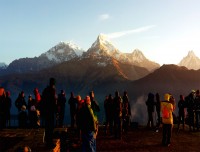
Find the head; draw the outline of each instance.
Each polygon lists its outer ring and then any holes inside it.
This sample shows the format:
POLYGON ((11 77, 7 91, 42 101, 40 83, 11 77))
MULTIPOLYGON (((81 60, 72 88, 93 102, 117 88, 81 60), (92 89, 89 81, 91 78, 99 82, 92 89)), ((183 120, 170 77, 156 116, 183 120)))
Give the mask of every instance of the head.
POLYGON ((80 95, 76 95, 78 96, 76 97, 77 101, 81 101, 81 96, 80 95))
POLYGON ((169 101, 171 102, 175 102, 175 98, 170 94, 170 98, 169 101))
POLYGON ((199 90, 196 90, 196 95, 199 95, 200 94, 199 90))
POLYGON ((154 99, 154 94, 153 93, 149 93, 148 95, 148 99, 154 99))
POLYGON ((24 91, 21 91, 20 95, 22 96, 20 97, 25 97, 25 95, 24 91))
POLYGON ((87 105, 91 105, 91 101, 90 96, 86 96, 85 101, 87 105))
POLYGON ((128 95, 127 94, 127 91, 124 91, 124 96, 128 95))
POLYGON ((37 94, 39 92, 38 89, 39 88, 35 88, 33 91, 34 94, 37 94))
POLYGON ((72 91, 70 94, 72 98, 74 97, 74 93, 72 91))
POLYGON ((32 95, 30 94, 28 97, 29 101, 30 100, 32 99, 32 95))
POLYGON ((50 78, 49 82, 50 86, 54 86, 56 83, 56 82, 55 78, 50 78))
POLYGON ((184 100, 184 96, 182 95, 180 95, 180 100, 184 100))
POLYGON ((65 91, 63 90, 61 90, 61 94, 64 95, 65 95, 65 91))
POLYGON ((8 91, 6 91, 6 97, 10 97, 10 92, 8 91))
POLYGON ((164 96, 164 100, 169 101, 170 99, 170 94, 165 94, 164 96))
POLYGON ((116 91, 115 94, 116 97, 120 96, 119 95, 119 91, 116 91))
POLYGON ((90 98, 94 98, 94 91, 92 91, 89 93, 90 97, 90 98))

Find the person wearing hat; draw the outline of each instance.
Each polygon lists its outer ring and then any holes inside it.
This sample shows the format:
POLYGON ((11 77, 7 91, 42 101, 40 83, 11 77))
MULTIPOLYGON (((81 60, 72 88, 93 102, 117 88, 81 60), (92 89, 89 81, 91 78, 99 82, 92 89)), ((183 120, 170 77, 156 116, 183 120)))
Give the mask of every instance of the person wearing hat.
POLYGON ((173 117, 172 112, 174 111, 174 107, 172 103, 170 101, 170 96, 171 98, 170 94, 165 94, 164 97, 164 101, 161 102, 161 108, 162 118, 163 128, 162 145, 165 146, 170 146, 171 142, 172 129, 173 125, 173 117))

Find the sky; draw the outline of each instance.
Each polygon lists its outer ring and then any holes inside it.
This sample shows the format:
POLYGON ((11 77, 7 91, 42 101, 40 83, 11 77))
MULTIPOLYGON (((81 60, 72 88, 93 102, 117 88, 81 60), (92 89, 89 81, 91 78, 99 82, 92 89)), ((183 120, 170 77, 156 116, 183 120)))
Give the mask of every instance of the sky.
POLYGON ((178 64, 192 49, 196 55, 200 57, 200 0, 112 0, 0 0, 0 61, 8 64, 17 59, 27 57, 37 57, 62 41, 67 42, 71 41, 85 50, 89 49, 100 33, 108 35, 112 44, 122 52, 130 53, 135 49, 141 50, 146 57, 150 60, 161 64, 178 64))

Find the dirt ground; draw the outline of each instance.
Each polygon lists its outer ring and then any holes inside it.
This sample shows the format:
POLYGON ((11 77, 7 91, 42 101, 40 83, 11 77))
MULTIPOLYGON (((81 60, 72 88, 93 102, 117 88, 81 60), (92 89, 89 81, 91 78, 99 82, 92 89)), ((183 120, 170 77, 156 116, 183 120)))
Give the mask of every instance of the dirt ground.
POLYGON ((112 138, 112 137, 99 135, 97 138, 97 151, 102 152, 109 152, 113 151, 118 152, 116 151, 123 152, 131 152, 135 151, 144 152, 157 152, 174 151, 174 152, 181 151, 185 151, 190 152, 200 151, 200 132, 189 132, 188 129, 184 130, 180 130, 178 134, 176 128, 173 129, 173 130, 170 147, 166 147, 162 146, 161 142, 162 138, 162 128, 160 128, 159 132, 155 132, 155 130, 150 130, 143 127, 141 127, 137 129, 131 129, 127 134, 123 136, 122 140, 116 140, 112 138))
MULTIPOLYGON (((167 151, 176 152, 182 151, 193 152, 199 152, 200 146, 200 132, 190 132, 188 128, 185 128, 185 130, 181 130, 177 134, 177 129, 174 125, 170 147, 164 147, 161 145, 162 135, 162 128, 160 128, 159 132, 154 132, 156 130, 144 128, 146 127, 131 128, 127 134, 123 134, 122 139, 114 139, 114 137, 109 135, 105 135, 103 126, 100 126, 99 133, 97 137, 97 152, 156 152, 169 152, 167 151)), ((42 129, 37 130, 33 130, 25 129, 27 130, 13 129, 7 129, 0 131, 0 152, 15 151, 17 147, 27 145, 31 148, 32 152, 60 152, 60 134, 64 130, 59 128, 55 130, 54 140, 57 146, 53 149, 46 149, 42 140, 44 129, 40 128, 42 129)), ((77 152, 81 151, 81 142, 79 142, 76 134, 74 129, 68 129, 67 133, 67 137, 64 143, 66 147, 65 151, 77 152)))

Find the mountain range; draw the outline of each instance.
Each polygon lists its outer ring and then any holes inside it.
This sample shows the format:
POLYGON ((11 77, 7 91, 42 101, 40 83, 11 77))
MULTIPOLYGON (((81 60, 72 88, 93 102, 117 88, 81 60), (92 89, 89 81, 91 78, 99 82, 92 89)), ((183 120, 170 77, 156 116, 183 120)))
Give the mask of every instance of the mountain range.
POLYGON ((143 106, 145 106, 145 101, 149 92, 156 93, 156 92, 160 93, 162 100, 164 93, 169 92, 175 96, 177 102, 180 94, 187 95, 192 89, 196 90, 200 85, 200 71, 198 65, 200 68, 199 60, 196 56, 193 51, 189 51, 188 55, 182 59, 179 65, 160 65, 147 59, 140 50, 136 49, 131 53, 122 53, 103 35, 99 35, 96 40, 87 51, 85 51, 76 45, 70 43, 60 42, 60 43, 38 57, 30 58, 24 58, 16 60, 9 64, 7 67, 0 69, 0 83, 6 90, 10 90, 13 101, 17 97, 19 92, 23 90, 27 94, 32 94, 34 88, 37 87, 41 93, 48 83, 50 77, 56 77, 56 82, 57 92, 62 89, 66 91, 68 99, 70 91, 73 91, 76 95, 79 94, 83 97, 91 90, 95 91, 95 96, 103 109, 103 103, 105 96, 111 93, 112 95, 117 89, 121 94, 126 90, 129 96, 131 104, 133 108, 139 99, 142 99, 143 106), (196 70, 193 70, 193 65, 196 65, 196 70))

